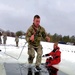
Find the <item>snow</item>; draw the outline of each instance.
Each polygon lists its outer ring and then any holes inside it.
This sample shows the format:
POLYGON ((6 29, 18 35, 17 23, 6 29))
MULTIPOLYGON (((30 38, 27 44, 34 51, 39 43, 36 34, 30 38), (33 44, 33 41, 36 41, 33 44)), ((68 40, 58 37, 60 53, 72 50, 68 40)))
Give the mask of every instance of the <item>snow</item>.
MULTIPOLYGON (((28 53, 27 55, 28 48, 28 44, 27 44, 25 39, 19 39, 19 47, 16 47, 15 38, 11 37, 7 37, 7 41, 6 45, 0 45, 0 50, 2 50, 0 53, 0 61, 1 65, 3 63, 28 63, 28 53), (20 55, 21 53, 21 57, 20 55)), ((59 45, 61 53, 61 60, 60 64, 56 65, 53 66, 64 72, 70 75, 75 75, 74 68, 75 70, 75 58, 74 60, 75 54, 75 46, 60 44, 59 45)), ((53 43, 43 42, 41 42, 41 43, 43 47, 43 54, 50 53, 48 52, 52 51, 53 47, 53 43)), ((45 63, 46 57, 44 58, 42 58, 42 63, 45 63)), ((36 57, 34 60, 34 64, 36 59, 36 57)), ((35 55, 37 55, 36 53, 35 55)))
MULTIPOLYGON (((19 39, 19 47, 16 47, 15 38, 11 37, 8 37, 7 39, 7 43, 4 47, 4 45, 0 45, 0 50, 1 48, 2 52, 0 52, 0 60, 1 58, 0 62, 8 62, 9 63, 14 62, 15 63, 17 61, 23 63, 27 63, 28 53, 27 55, 28 48, 28 44, 27 44, 25 39, 19 39), (22 53, 20 57, 20 55, 21 51, 22 53)), ((75 54, 75 46, 60 44, 59 45, 61 53, 61 58, 62 60, 66 60, 70 62, 75 62, 75 58, 74 60, 75 54)), ((41 42, 41 43, 43 47, 43 54, 50 53, 48 52, 52 51, 53 47, 53 43, 43 42, 41 42)), ((46 59, 47 58, 42 58, 42 62, 44 63, 46 59)), ((34 59, 34 63, 35 61, 37 59, 34 59)))

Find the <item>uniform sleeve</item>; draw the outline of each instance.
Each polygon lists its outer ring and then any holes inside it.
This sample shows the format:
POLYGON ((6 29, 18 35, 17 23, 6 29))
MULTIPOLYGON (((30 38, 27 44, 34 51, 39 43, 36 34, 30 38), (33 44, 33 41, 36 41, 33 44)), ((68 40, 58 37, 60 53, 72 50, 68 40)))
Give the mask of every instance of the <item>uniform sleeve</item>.
POLYGON ((42 27, 41 31, 42 29, 42 37, 46 39, 47 34, 44 28, 42 27))
POLYGON ((30 40, 31 34, 32 36, 31 31, 32 31, 31 27, 27 30, 26 35, 26 41, 29 42, 30 40))

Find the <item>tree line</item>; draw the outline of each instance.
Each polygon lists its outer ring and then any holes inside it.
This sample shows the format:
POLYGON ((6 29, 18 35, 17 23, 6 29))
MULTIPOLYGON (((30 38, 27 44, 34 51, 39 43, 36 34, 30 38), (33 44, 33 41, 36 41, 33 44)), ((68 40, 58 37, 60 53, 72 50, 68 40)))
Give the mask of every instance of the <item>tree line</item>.
MULTIPOLYGON (((46 34, 50 37, 51 41, 49 42, 61 42, 59 41, 63 42, 68 43, 66 42, 75 43, 75 35, 69 36, 70 35, 63 36, 56 33, 52 35, 50 33, 46 34)), ((16 35, 19 36, 25 35, 27 34, 23 31, 18 31, 14 33, 15 32, 6 31, 7 35, 8 36, 15 37, 16 35)), ((45 41, 44 37, 43 39, 42 37, 42 41, 45 41)))
POLYGON ((56 33, 52 35, 51 36, 49 32, 48 36, 51 37, 51 42, 61 42, 68 43, 66 42, 75 43, 75 35, 69 36, 70 35, 65 36, 59 35, 56 33))

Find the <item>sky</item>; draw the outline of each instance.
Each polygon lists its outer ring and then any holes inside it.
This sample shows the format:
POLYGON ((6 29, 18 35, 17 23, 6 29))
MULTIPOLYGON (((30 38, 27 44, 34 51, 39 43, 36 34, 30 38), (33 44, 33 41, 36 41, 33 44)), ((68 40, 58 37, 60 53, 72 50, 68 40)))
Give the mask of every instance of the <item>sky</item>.
POLYGON ((71 35, 69 36, 75 35, 75 0, 0 0, 0 28, 6 31, 9 30, 15 32, 20 30, 26 32, 28 28, 32 25, 33 21, 33 19, 34 15, 38 14, 41 18, 41 20, 40 25, 44 27, 47 33, 49 33, 53 35, 55 33, 63 35, 71 35))

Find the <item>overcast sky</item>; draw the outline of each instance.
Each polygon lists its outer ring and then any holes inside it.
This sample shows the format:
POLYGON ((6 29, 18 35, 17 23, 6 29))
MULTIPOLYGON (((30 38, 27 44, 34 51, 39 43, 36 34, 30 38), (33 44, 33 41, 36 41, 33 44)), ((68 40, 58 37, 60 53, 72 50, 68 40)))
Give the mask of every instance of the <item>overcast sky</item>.
POLYGON ((71 35, 69 36, 75 35, 75 0, 0 0, 0 28, 5 29, 3 30, 8 30, 16 32, 17 31, 21 30, 25 32, 26 32, 29 27, 33 22, 33 19, 34 15, 38 14, 39 16, 40 14, 41 20, 41 21, 40 25, 43 26, 48 33, 53 34, 55 33, 63 35, 71 35))

